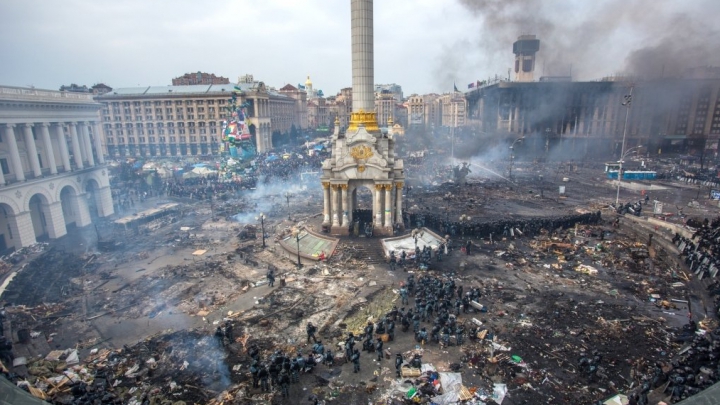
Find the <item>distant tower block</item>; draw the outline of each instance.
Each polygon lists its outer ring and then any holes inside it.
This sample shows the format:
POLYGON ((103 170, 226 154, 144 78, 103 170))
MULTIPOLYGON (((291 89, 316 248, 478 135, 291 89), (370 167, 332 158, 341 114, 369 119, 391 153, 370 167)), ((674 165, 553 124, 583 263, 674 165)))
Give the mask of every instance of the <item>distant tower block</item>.
POLYGON ((515 55, 515 81, 522 82, 530 82, 534 81, 535 55, 539 50, 540 46, 540 42, 535 35, 523 35, 518 37, 518 40, 513 45, 513 52, 515 55))

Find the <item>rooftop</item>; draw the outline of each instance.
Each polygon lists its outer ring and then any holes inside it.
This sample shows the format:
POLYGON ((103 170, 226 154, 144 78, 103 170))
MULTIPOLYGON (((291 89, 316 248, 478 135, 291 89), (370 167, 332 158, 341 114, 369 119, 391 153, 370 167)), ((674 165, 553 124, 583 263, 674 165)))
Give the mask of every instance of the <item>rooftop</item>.
POLYGON ((93 94, 89 93, 83 93, 62 91, 39 89, 22 87, 6 86, 0 86, 0 99, 6 100, 29 101, 45 101, 69 103, 76 102, 83 102, 81 103, 93 102, 93 94))
MULTIPOLYGON (((234 91, 246 92, 251 91, 258 86, 260 82, 252 83, 224 84, 183 85, 173 86, 174 85, 118 88, 106 94, 100 96, 101 99, 112 98, 120 96, 155 96, 171 94, 176 95, 190 95, 213 94, 228 94, 234 91)), ((266 88, 268 94, 275 96, 286 97, 277 91, 266 88)))

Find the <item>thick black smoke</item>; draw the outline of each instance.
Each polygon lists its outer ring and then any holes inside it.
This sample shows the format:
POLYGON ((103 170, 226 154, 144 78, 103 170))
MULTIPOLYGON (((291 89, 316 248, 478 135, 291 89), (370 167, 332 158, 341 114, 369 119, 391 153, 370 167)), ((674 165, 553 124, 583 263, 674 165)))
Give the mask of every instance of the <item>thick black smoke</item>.
POLYGON ((715 20, 720 11, 720 0, 696 0, 692 2, 677 2, 658 0, 609 0, 596 2, 508 0, 457 0, 482 22, 477 34, 476 47, 491 63, 499 57, 511 64, 511 45, 521 34, 535 34, 542 41, 536 71, 543 75, 567 75, 572 70, 573 77, 580 80, 591 80, 618 73, 645 78, 678 76, 687 68, 699 66, 720 65, 720 25, 715 20))

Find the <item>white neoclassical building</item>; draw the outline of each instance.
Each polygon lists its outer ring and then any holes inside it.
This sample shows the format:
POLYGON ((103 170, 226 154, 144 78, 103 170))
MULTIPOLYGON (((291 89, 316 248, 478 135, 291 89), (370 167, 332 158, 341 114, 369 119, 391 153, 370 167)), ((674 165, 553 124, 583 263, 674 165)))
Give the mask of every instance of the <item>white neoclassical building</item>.
POLYGON ((83 227, 92 224, 92 217, 103 217, 113 214, 113 204, 101 141, 99 121, 101 104, 94 102, 92 94, 0 86, 0 252, 32 245, 39 240, 59 238, 67 233, 68 226, 83 227))

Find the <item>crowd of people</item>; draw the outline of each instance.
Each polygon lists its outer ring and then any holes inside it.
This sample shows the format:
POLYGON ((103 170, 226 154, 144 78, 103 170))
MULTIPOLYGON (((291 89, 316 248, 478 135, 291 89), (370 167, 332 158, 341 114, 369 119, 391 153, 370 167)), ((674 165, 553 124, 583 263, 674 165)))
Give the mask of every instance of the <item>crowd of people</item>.
POLYGON ((142 202, 145 198, 161 196, 184 198, 205 201, 227 194, 234 194, 254 188, 260 183, 265 184, 272 182, 293 182, 299 180, 302 173, 319 172, 322 161, 326 155, 322 153, 314 153, 311 157, 301 153, 288 153, 284 154, 264 153, 256 156, 245 171, 239 175, 229 178, 217 172, 213 172, 197 177, 182 177, 180 173, 189 172, 193 165, 187 164, 184 171, 174 172, 173 177, 161 178, 152 172, 145 172, 134 163, 124 162, 112 169, 111 186, 117 212, 132 209, 137 202, 142 202))
MULTIPOLYGON (((688 323, 676 333, 675 341, 690 345, 676 360, 669 363, 657 363, 647 367, 647 376, 640 390, 636 395, 639 399, 638 404, 647 404, 647 392, 666 383, 665 392, 671 396, 674 403, 697 393, 718 381, 720 374, 720 328, 701 335, 696 334, 698 328, 690 313, 688 323)), ((720 268, 720 216, 711 221, 705 219, 690 239, 675 233, 673 240, 686 264, 693 274, 700 279, 714 278, 720 268)), ((716 314, 720 316, 720 281, 714 280, 707 287, 710 295, 714 300, 716 314)))
POLYGON ((419 228, 427 227, 441 234, 447 234, 452 237, 473 238, 477 239, 486 238, 492 242, 500 237, 535 236, 543 229, 552 232, 560 227, 564 229, 572 227, 576 224, 597 224, 601 218, 601 211, 591 213, 579 214, 553 218, 540 218, 509 220, 499 220, 486 222, 474 221, 450 221, 439 214, 423 213, 406 213, 406 220, 408 225, 419 228))
POLYGON ((319 171, 323 160, 328 156, 323 153, 314 153, 310 156, 304 153, 286 153, 281 155, 268 153, 264 153, 258 155, 255 159, 256 176, 267 183, 275 180, 288 181, 296 179, 303 172, 319 171))

